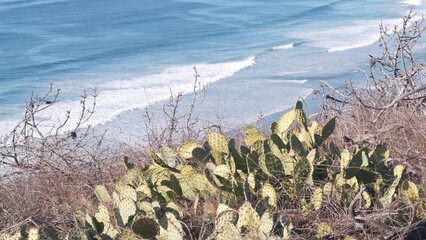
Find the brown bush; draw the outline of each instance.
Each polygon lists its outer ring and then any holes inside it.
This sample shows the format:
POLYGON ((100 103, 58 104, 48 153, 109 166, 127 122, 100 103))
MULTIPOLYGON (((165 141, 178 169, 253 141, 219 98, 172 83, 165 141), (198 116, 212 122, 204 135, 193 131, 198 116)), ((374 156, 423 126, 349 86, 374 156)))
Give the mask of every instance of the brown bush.
POLYGON ((335 88, 323 81, 321 91, 323 99, 322 110, 319 116, 323 118, 338 117, 336 130, 333 135, 334 141, 351 146, 364 144, 368 141, 372 145, 382 144, 388 147, 394 160, 408 166, 410 172, 420 177, 426 164, 426 112, 426 85, 423 79, 425 63, 417 61, 414 52, 417 43, 425 29, 424 19, 414 20, 415 15, 411 13, 402 20, 402 26, 391 29, 387 29, 381 26, 379 45, 382 51, 380 56, 370 56, 369 65, 369 71, 364 73, 367 78, 364 86, 357 86, 351 81, 347 81, 343 87, 335 88))
POLYGON ((93 95, 93 106, 87 106, 87 95, 83 96, 81 102, 81 111, 76 125, 69 123, 70 113, 69 111, 63 120, 58 120, 57 126, 47 127, 43 126, 45 119, 38 117, 40 113, 56 104, 60 90, 54 91, 51 87, 45 96, 40 97, 32 96, 27 104, 24 117, 11 133, 1 139, 0 144, 1 165, 2 169, 0 183, 0 229, 7 231, 13 231, 23 223, 29 223, 33 225, 56 225, 60 229, 65 230, 74 223, 74 214, 76 210, 88 207, 85 199, 89 199, 93 194, 93 187, 97 184, 107 184, 120 175, 123 168, 118 164, 116 151, 103 143, 104 134, 95 134, 87 123, 94 111, 96 94, 93 95))

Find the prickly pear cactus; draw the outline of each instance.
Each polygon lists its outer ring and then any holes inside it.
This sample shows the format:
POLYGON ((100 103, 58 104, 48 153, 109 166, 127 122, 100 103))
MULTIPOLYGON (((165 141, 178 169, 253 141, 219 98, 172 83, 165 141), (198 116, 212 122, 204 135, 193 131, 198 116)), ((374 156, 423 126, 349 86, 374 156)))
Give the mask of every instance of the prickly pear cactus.
POLYGON ((320 223, 318 227, 317 228, 316 235, 318 239, 321 239, 330 235, 333 233, 333 229, 326 223, 320 223))
POLYGON ((260 197, 263 199, 267 199, 269 205, 273 207, 277 207, 277 194, 275 188, 269 183, 265 183, 260 190, 260 197))
POLYGON ((246 201, 239 209, 238 212, 238 216, 239 216, 237 224, 238 230, 239 228, 242 233, 247 232, 254 232, 258 230, 260 223, 260 218, 258 214, 252 207, 250 203, 246 201))
POLYGON ((222 153, 228 153, 228 142, 226 138, 222 135, 220 133, 214 132, 210 132, 207 136, 207 141, 212 150, 222 153))
POLYGON ((383 206, 383 207, 387 207, 392 203, 393 197, 395 193, 397 187, 400 182, 404 170, 404 166, 400 165, 399 165, 394 168, 394 175, 395 179, 394 180, 390 186, 386 191, 383 197, 379 199, 379 200, 383 206))
POLYGON ((271 234, 272 231, 274 226, 273 216, 269 211, 265 211, 260 220, 259 232, 262 237, 264 237, 264 239, 268 239, 271 234))
POLYGON ((132 199, 128 198, 121 199, 117 207, 123 224, 125 227, 129 221, 129 218, 135 215, 137 210, 136 207, 135 203, 132 199))
POLYGON ((31 228, 28 233, 28 240, 39 240, 39 232, 37 231, 40 231, 36 228, 31 228))
POLYGON ((101 185, 97 185, 95 188, 95 194, 99 201, 102 203, 110 202, 112 199, 105 186, 101 185))
POLYGON ((133 233, 129 232, 123 232, 119 234, 113 239, 116 240, 137 240, 139 239, 138 236, 133 233))
POLYGON ((181 158, 185 159, 189 159, 193 158, 193 150, 201 147, 200 145, 193 141, 189 141, 181 145, 178 149, 178 153, 181 158))
POLYGON ((68 234, 68 238, 66 239, 71 240, 89 240, 85 232, 79 229, 72 229, 68 234))
POLYGON ((160 227, 156 220, 152 218, 141 217, 134 221, 131 228, 135 234, 143 238, 150 239, 154 239, 160 232, 160 227))
POLYGON ((261 134, 258 131, 254 126, 250 126, 243 129, 244 136, 244 140, 245 144, 249 147, 258 141, 263 141, 267 139, 261 134))

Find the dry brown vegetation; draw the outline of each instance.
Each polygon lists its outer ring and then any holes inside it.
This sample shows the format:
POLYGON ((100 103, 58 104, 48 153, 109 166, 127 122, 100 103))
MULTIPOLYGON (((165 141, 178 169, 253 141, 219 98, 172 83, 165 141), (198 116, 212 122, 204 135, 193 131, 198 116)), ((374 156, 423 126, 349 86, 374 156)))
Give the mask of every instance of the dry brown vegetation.
MULTIPOLYGON (((58 122, 56 127, 47 128, 43 126, 45 119, 39 117, 39 113, 46 110, 56 104, 59 94, 59 90, 51 89, 42 97, 32 96, 26 105, 24 117, 11 133, 2 138, 0 151, 2 168, 1 172, 0 197, 0 229, 5 231, 14 230, 22 224, 41 225, 49 223, 65 230, 74 223, 74 214, 76 210, 88 207, 86 199, 93 195, 93 186, 102 183, 109 183, 120 175, 122 169, 117 167, 116 152, 103 143, 103 135, 96 135, 90 127, 83 127, 94 112, 95 100, 92 106, 86 106, 87 96, 82 96, 80 117, 76 125, 69 125, 70 115, 69 111, 63 122, 58 122)), ((96 94, 91 97, 96 98, 96 94)))
POLYGON ((426 83, 424 76, 425 63, 417 59, 414 52, 416 45, 425 29, 424 19, 414 21, 415 15, 411 13, 403 19, 402 25, 393 29, 380 28, 381 37, 379 41, 379 45, 382 51, 380 56, 370 56, 369 64, 370 68, 365 73, 367 80, 363 86, 349 81, 342 87, 333 87, 323 81, 321 92, 324 100, 320 117, 338 117, 337 126, 333 135, 334 141, 350 145, 361 145, 367 143, 373 145, 383 144, 389 148, 396 163, 403 163, 408 166, 411 173, 419 177, 423 174, 426 166, 426 83))

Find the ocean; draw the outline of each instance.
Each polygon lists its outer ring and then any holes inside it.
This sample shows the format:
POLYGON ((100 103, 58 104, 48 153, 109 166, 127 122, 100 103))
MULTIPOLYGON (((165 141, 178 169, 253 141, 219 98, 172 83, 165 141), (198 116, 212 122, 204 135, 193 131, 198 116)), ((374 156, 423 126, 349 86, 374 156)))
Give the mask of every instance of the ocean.
MULTIPOLYGON (((11 130, 23 116, 25 104, 31 94, 43 95, 51 84, 62 91, 56 105, 40 113, 44 125, 55 124, 71 110, 71 127, 79 116, 80 100, 82 93, 97 89, 96 110, 87 125, 120 129, 124 134, 134 132, 134 127, 139 126, 144 107, 161 104, 174 92, 192 93, 195 65, 201 83, 209 86, 204 109, 204 118, 222 116, 229 122, 236 124, 251 123, 260 116, 270 115, 292 106, 298 98, 307 98, 319 85, 319 81, 326 81, 335 86, 341 84, 346 80, 363 81, 362 70, 368 66, 368 55, 381 51, 377 45, 380 23, 390 27, 400 23, 402 18, 411 8, 420 15, 426 11, 421 0, 404 1, 398 0, 307 0, 289 1, 236 0, 230 1, 214 0, 101 0, 0 0, 0 134, 4 134, 11 130)), ((421 47, 417 52, 423 56, 421 47)))

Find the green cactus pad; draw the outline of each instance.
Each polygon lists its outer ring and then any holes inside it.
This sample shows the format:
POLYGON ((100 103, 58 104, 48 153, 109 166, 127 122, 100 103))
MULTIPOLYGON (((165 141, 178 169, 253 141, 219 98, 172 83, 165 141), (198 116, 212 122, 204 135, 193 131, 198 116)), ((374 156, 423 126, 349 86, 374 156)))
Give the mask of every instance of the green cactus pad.
POLYGON ((229 223, 233 224, 233 225, 237 222, 238 218, 238 216, 236 211, 232 209, 227 209, 229 210, 223 210, 219 213, 217 215, 215 222, 216 229, 220 229, 227 225, 229 223))
POLYGON ((193 141, 189 141, 181 145, 178 149, 178 153, 181 158, 185 159, 189 159, 193 158, 193 150, 199 147, 201 147, 200 145, 193 141))
POLYGON ((193 158, 201 162, 204 162, 208 160, 209 153, 205 150, 199 147, 196 148, 192 150, 192 154, 193 158))
POLYGON ((323 188, 323 196, 330 197, 332 196, 333 191, 334 187, 332 183, 329 182, 325 184, 323 188))
POLYGON ((48 240, 60 240, 59 236, 57 232, 53 226, 47 226, 39 229, 39 239, 48 240))
POLYGON ((116 240, 137 240, 139 239, 138 236, 133 233, 127 232, 123 232, 119 234, 113 239, 116 240))
POLYGON ((328 236, 333 234, 333 229, 326 223, 320 223, 318 227, 317 226, 316 237, 320 239, 321 239, 328 236))
POLYGON ((345 148, 342 152, 341 150, 340 163, 340 172, 342 172, 343 173, 350 162, 351 158, 351 156, 350 152, 346 149, 345 148))
POLYGON ((19 240, 19 236, 15 235, 16 236, 11 236, 5 233, 0 233, 0 240, 19 240))
POLYGON ((320 210, 322 205, 322 201, 323 193, 321 188, 316 188, 311 198, 310 202, 315 211, 319 211, 320 210))
POLYGON ((297 185, 297 191, 300 191, 303 186, 305 183, 311 185, 312 185, 313 181, 313 165, 307 158, 303 158, 296 162, 296 164, 294 172, 294 179, 297 185))
POLYGON ((136 213, 136 206, 134 201, 130 198, 125 198, 121 200, 118 206, 118 210, 123 223, 125 226, 129 222, 129 218, 135 215, 136 213))
POLYGON ((275 133, 281 137, 282 139, 293 123, 295 119, 295 112, 294 110, 290 110, 281 117, 277 123, 273 130, 274 130, 273 133, 275 133))
POLYGON ((212 150, 217 151, 221 153, 228 153, 228 142, 226 138, 222 135, 220 133, 214 132, 209 132, 207 136, 207 141, 212 150))
POLYGON ((175 168, 177 167, 179 163, 177 158, 178 154, 177 152, 176 152, 172 149, 167 147, 163 147, 160 151, 160 154, 159 154, 161 158, 166 165, 171 168, 175 168))
POLYGON ((369 209, 372 205, 372 199, 370 195, 367 191, 364 191, 362 195, 363 199, 365 202, 364 206, 363 204, 363 209, 369 209))
POLYGON ((225 156, 226 158, 226 154, 216 150, 212 149, 211 151, 211 155, 214 161, 217 165, 221 164, 225 164, 226 163, 225 156))
POLYGON ((138 169, 132 168, 134 169, 129 169, 124 176, 124 183, 127 183, 125 184, 133 186, 135 187, 140 185, 142 172, 138 169))
POLYGON ((272 214, 270 212, 266 211, 262 216, 260 220, 260 224, 259 229, 262 234, 266 237, 269 237, 274 226, 274 223, 272 214))
POLYGON ((291 138, 291 150, 296 154, 296 158, 301 158, 306 157, 306 150, 303 145, 301 141, 294 135, 292 135, 291 138))
POLYGON ((162 160, 160 156, 150 149, 147 149, 147 152, 150 156, 153 161, 153 163, 158 165, 159 166, 164 168, 168 168, 168 165, 162 160))
POLYGON ((177 205, 177 204, 173 202, 169 202, 166 207, 165 210, 171 212, 175 214, 175 215, 178 219, 182 219, 184 217, 184 213, 181 207, 177 205))
POLYGON ((133 201, 137 201, 137 195, 136 190, 132 187, 128 185, 124 184, 120 182, 116 182, 115 187, 119 194, 121 200, 122 199, 129 198, 133 200, 133 201))
POLYGON ((143 201, 139 201, 137 204, 138 209, 141 211, 143 216, 150 218, 155 218, 156 216, 155 210, 153 206, 150 202, 143 201))
POLYGON ((229 222, 225 222, 220 228, 216 227, 216 237, 213 239, 222 240, 241 240, 239 231, 235 225, 229 222))
POLYGON ((192 201, 194 201, 199 193, 203 193, 203 196, 207 194, 215 194, 217 189, 210 183, 205 174, 199 173, 194 167, 187 165, 181 169, 181 173, 176 175, 182 189, 182 193, 184 197, 192 201))
POLYGON ((66 239, 71 240, 88 240, 88 238, 84 231, 83 231, 79 229, 72 229, 68 234, 68 238, 66 239))
POLYGON ((124 156, 123 158, 123 162, 127 170, 133 169, 134 168, 134 164, 129 162, 129 160, 128 156, 124 156))
POLYGON ((257 141, 263 141, 267 139, 261 134, 258 131, 254 126, 250 126, 243 129, 244 139, 244 141, 247 146, 251 146, 252 145, 257 141))
POLYGON ((109 212, 106 206, 105 206, 101 204, 98 207, 98 211, 95 215, 96 220, 104 224, 104 225, 106 229, 108 225, 109 227, 110 221, 109 212))
POLYGON ((232 177, 232 173, 228 165, 226 164, 222 164, 217 166, 216 167, 213 172, 216 175, 223 178, 228 180, 232 177))
POLYGON ((153 239, 160 233, 160 229, 159 225, 155 219, 143 217, 134 221, 131 228, 135 234, 143 238, 148 239, 153 239))
POLYGON ((108 191, 105 186, 101 185, 97 185, 95 188, 95 194, 98 199, 101 203, 106 203, 111 201, 112 200, 110 194, 109 195, 108 191))
POLYGON ((417 187, 413 182, 409 181, 404 181, 401 186, 400 192, 404 198, 409 200, 410 201, 415 202, 420 200, 419 193, 419 191, 417 187))
POLYGON ((348 179, 355 177, 361 168, 368 165, 368 158, 366 154, 366 150, 364 149, 360 149, 362 150, 357 151, 350 161, 348 165, 346 165, 345 170, 345 178, 348 179))
POLYGON ((312 122, 309 128, 307 129, 309 129, 309 133, 312 139, 316 139, 320 134, 321 136, 322 130, 322 128, 317 121, 312 121, 312 122))
POLYGON ((166 212, 165 216, 159 219, 160 229, 160 234, 159 239, 160 239, 169 240, 167 239, 183 240, 183 236, 184 234, 181 223, 179 221, 173 213, 167 212, 166 212))
POLYGON ((400 182, 404 170, 404 166, 400 165, 397 165, 394 169, 394 174, 395 178, 394 180, 390 186, 386 191, 383 197, 379 199, 379 200, 383 206, 383 207, 387 207, 391 205, 393 198, 393 194, 394 196, 397 187, 400 182))
POLYGON ((137 199, 140 200, 138 199, 143 199, 145 197, 152 198, 152 196, 151 189, 145 184, 138 186, 135 190, 137 194, 137 199))
POLYGON ((271 184, 267 183, 266 182, 260 190, 260 197, 263 199, 267 199, 269 205, 275 207, 277 207, 277 194, 274 188, 271 184))
POLYGON ((336 124, 336 118, 332 118, 325 124, 322 130, 322 134, 317 143, 319 145, 329 137, 334 131, 336 124))
POLYGON ((295 118, 300 125, 304 128, 307 129, 307 119, 305 114, 303 110, 303 103, 301 101, 297 101, 294 108, 295 114, 295 118))
POLYGON ((39 230, 36 228, 30 228, 28 232, 28 240, 39 240, 39 230))
POLYGON ((260 218, 258 214, 252 207, 250 203, 250 202, 247 201, 239 208, 238 213, 239 218, 238 219, 237 226, 240 231, 246 231, 250 232, 253 231, 257 231, 258 228, 260 223, 260 218))

